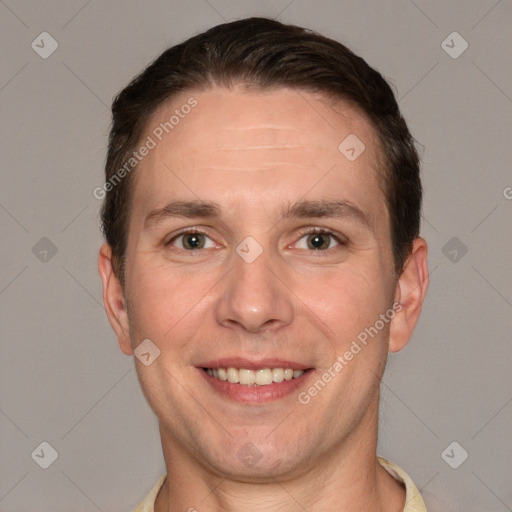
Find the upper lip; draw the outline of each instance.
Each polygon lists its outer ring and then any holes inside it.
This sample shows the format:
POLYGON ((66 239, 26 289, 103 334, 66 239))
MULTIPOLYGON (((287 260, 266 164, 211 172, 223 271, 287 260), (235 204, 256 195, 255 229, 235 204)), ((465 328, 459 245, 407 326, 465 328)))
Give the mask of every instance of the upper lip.
POLYGON ((202 368, 229 368, 246 369, 255 370, 267 368, 273 369, 274 368, 290 368, 296 370, 306 370, 313 367, 310 365, 293 361, 276 358, 254 359, 249 359, 242 357, 229 357, 227 358, 219 358, 199 363, 195 366, 202 368))

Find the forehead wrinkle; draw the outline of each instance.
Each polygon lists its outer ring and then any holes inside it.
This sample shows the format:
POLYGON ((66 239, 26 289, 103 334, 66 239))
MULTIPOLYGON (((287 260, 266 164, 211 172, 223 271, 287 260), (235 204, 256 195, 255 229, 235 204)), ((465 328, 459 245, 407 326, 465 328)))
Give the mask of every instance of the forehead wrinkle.
POLYGON ((311 132, 307 132, 294 126, 287 126, 268 124, 262 124, 258 123, 257 125, 243 126, 229 126, 222 129, 214 135, 212 147, 219 151, 272 150, 276 149, 281 150, 303 150, 314 149, 323 151, 326 149, 321 143, 311 132))
POLYGON ((263 144, 261 145, 244 145, 240 146, 234 145, 227 145, 217 146, 216 149, 220 151, 234 151, 257 150, 276 149, 281 150, 296 149, 313 148, 324 149, 320 146, 311 144, 263 144))
POLYGON ((301 133, 301 130, 291 127, 287 125, 280 125, 260 123, 256 125, 244 126, 234 126, 226 127, 224 131, 247 131, 264 130, 287 131, 292 132, 301 133))
POLYGON ((236 163, 214 164, 209 165, 207 168, 198 168, 193 170, 206 173, 217 172, 250 173, 261 173, 266 172, 275 174, 276 168, 281 168, 286 171, 290 171, 302 169, 310 171, 316 167, 312 165, 294 163, 292 168, 290 163, 285 161, 285 162, 274 161, 272 162, 258 163, 258 165, 254 165, 250 167, 240 165, 236 163))

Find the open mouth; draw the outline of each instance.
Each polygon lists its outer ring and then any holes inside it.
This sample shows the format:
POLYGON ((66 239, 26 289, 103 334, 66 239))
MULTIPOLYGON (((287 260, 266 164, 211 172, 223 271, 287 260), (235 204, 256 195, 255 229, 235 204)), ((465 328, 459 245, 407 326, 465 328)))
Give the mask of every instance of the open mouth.
POLYGON ((311 369, 301 370, 297 369, 280 367, 276 368, 263 368, 254 370, 242 368, 229 367, 225 368, 221 367, 217 368, 207 368, 203 367, 202 370, 206 372, 209 376, 221 381, 226 381, 232 384, 237 384, 254 387, 265 386, 301 378, 307 372, 311 369))

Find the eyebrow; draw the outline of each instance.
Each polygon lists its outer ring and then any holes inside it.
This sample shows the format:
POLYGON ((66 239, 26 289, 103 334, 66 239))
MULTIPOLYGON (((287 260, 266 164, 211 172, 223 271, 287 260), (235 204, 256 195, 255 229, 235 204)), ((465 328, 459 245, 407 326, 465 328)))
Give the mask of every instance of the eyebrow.
POLYGON ((301 200, 289 206, 282 218, 337 218, 341 219, 346 218, 357 222, 369 229, 374 230, 367 214, 357 206, 349 201, 343 200, 301 200))
POLYGON ((218 203, 204 201, 200 200, 186 201, 178 201, 172 201, 162 208, 151 211, 146 217, 144 223, 144 228, 146 229, 158 224, 168 218, 180 217, 191 218, 221 218, 221 209, 218 203))
MULTIPOLYGON (((373 231, 372 225, 366 213, 354 204, 348 201, 342 200, 300 200, 292 204, 289 204, 282 215, 281 219, 302 218, 331 218, 348 219, 353 220, 361 224, 365 227, 373 231)), ((221 218, 222 209, 218 203, 214 202, 199 200, 184 201, 180 200, 174 200, 163 207, 152 211, 146 216, 144 223, 144 228, 148 229, 160 223, 169 218, 181 217, 188 218, 208 218, 217 219, 221 218)))

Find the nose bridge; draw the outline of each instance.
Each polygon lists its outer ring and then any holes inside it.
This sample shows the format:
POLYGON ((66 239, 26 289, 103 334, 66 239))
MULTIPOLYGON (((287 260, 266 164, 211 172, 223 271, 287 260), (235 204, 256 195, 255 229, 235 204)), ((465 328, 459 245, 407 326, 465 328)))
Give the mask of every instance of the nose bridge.
POLYGON ((271 249, 262 246, 253 237, 248 237, 238 245, 232 259, 233 270, 229 274, 225 284, 224 292, 220 298, 217 313, 219 323, 226 325, 237 324, 247 330, 254 332, 272 324, 276 326, 291 323, 293 316, 293 307, 287 290, 275 275, 276 259, 272 258, 271 249))
POLYGON ((273 289, 272 282, 269 276, 273 275, 271 269, 272 259, 268 249, 259 249, 251 246, 251 242, 240 244, 237 250, 237 255, 233 258, 234 270, 233 275, 232 292, 241 299, 254 302, 254 306, 259 303, 267 305, 273 294, 273 289))

